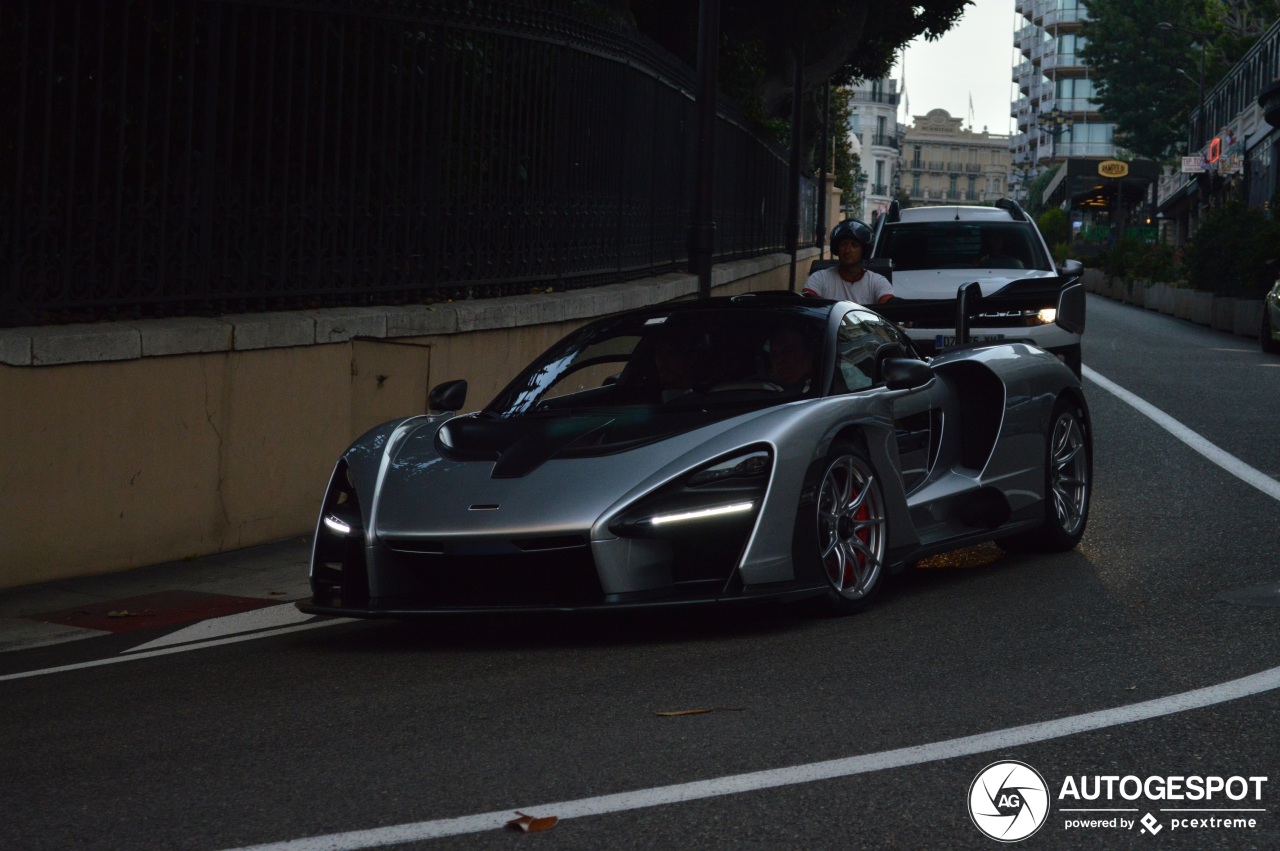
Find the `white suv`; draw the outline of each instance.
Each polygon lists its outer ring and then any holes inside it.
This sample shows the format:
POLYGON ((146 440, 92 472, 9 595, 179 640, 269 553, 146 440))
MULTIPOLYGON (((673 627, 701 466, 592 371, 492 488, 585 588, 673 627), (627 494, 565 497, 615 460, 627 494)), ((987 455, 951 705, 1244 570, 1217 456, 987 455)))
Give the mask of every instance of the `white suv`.
POLYGON ((1085 325, 1085 301, 1079 261, 1069 260, 1057 268, 1037 226, 1014 201, 1003 199, 994 206, 936 206, 899 209, 896 201, 876 223, 868 268, 890 276, 898 301, 890 302, 885 314, 903 323, 918 348, 930 354, 955 344, 957 291, 964 283, 977 281, 983 294, 972 314, 969 342, 1022 340, 1039 345, 1062 359, 1078 376, 1081 371, 1080 341, 1085 325))

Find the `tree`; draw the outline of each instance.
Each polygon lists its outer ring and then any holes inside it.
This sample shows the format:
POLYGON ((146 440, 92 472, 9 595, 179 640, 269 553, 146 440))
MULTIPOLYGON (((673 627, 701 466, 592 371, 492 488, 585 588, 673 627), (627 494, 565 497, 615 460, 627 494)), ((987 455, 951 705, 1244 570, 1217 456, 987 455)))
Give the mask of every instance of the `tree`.
POLYGON ((1196 33, 1203 33, 1204 84, 1206 93, 1280 14, 1280 1, 1268 0, 1085 0, 1090 16, 1082 31, 1086 42, 1080 54, 1089 65, 1096 90, 1094 97, 1104 118, 1116 124, 1115 142, 1137 155, 1161 162, 1182 150, 1191 112, 1199 105, 1200 89, 1201 44, 1196 33), (1177 29, 1161 30, 1157 25, 1162 22, 1174 23, 1177 29))
MULTIPOLYGON (((900 48, 919 35, 934 41, 956 23, 972 0, 920 0, 914 3, 871 3, 864 0, 795 0, 784 4, 771 0, 721 0, 722 89, 751 109, 753 104, 764 117, 784 117, 789 111, 795 57, 803 54, 802 89, 809 92, 829 80, 838 85, 887 75, 900 48)), ((691 65, 695 65, 699 4, 690 0, 630 0, 627 10, 618 9, 625 0, 597 0, 614 10, 619 18, 635 20, 636 27, 691 65)))
MULTIPOLYGON (((830 110, 830 135, 832 160, 829 168, 834 177, 835 184, 849 194, 861 196, 866 180, 866 176, 861 167, 860 157, 853 152, 849 140, 848 131, 851 115, 852 90, 845 87, 833 87, 831 91, 830 110)), ((815 161, 813 170, 817 173, 819 164, 815 161)))

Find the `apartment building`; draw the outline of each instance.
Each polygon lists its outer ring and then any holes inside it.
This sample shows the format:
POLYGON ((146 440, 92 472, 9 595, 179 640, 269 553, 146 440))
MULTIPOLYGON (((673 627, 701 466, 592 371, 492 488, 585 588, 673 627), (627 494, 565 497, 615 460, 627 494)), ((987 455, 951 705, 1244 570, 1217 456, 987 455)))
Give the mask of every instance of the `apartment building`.
POLYGON ((953 118, 945 109, 934 109, 922 116, 914 116, 912 126, 906 130, 903 139, 903 187, 914 206, 922 206, 961 203, 991 203, 1007 194, 1007 183, 1010 167, 1010 136, 986 131, 976 132, 963 126, 963 118, 953 118))
POLYGON ((900 95, 896 79, 883 78, 865 81, 853 87, 850 109, 849 135, 858 141, 854 148, 860 151, 861 167, 866 176, 866 184, 846 192, 845 197, 859 199, 844 211, 849 217, 868 222, 887 209, 900 184, 899 171, 901 155, 901 128, 897 120, 900 95))
POLYGON ((1095 90, 1086 62, 1078 55, 1085 42, 1080 29, 1089 16, 1084 0, 1016 0, 1015 9, 1022 19, 1012 38, 1022 58, 1012 71, 1020 96, 1012 103, 1011 114, 1016 119, 1016 132, 1010 142, 1014 171, 1014 182, 1020 196, 1024 194, 1021 187, 1050 166, 1072 158, 1103 160, 1115 157, 1114 124, 1103 121, 1093 101, 1095 90))

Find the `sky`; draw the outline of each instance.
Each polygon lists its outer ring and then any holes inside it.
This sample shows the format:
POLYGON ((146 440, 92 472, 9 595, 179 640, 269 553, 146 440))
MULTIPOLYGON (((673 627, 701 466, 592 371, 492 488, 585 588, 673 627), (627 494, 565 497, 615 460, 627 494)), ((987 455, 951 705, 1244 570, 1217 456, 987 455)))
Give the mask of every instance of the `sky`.
POLYGON ((957 24, 939 39, 930 43, 920 37, 909 44, 892 72, 893 78, 902 81, 905 70, 906 97, 900 107, 898 120, 909 127, 916 115, 923 116, 933 109, 945 109, 954 117, 962 118, 969 128, 969 104, 972 97, 974 116, 973 129, 980 132, 985 126, 992 134, 1010 134, 1013 126, 1010 111, 1014 93, 1012 78, 1015 53, 1013 38, 1015 21, 1014 0, 974 0, 957 24))

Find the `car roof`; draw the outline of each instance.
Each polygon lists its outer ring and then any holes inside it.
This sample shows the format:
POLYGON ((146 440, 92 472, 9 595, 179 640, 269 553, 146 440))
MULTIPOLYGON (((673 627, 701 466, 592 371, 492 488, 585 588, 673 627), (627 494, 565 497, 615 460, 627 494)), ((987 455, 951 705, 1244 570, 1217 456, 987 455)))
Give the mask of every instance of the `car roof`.
POLYGON ((666 302, 638 309, 636 313, 665 313, 728 310, 772 311, 783 310, 790 312, 799 311, 817 317, 826 317, 836 302, 830 300, 810 297, 786 290, 753 291, 744 294, 676 302, 666 302))
POLYGON ((1005 222, 1016 221, 1009 210, 997 207, 970 205, 950 205, 948 206, 912 207, 900 211, 900 222, 979 221, 998 221, 1005 222))

